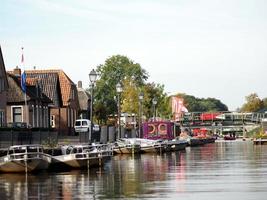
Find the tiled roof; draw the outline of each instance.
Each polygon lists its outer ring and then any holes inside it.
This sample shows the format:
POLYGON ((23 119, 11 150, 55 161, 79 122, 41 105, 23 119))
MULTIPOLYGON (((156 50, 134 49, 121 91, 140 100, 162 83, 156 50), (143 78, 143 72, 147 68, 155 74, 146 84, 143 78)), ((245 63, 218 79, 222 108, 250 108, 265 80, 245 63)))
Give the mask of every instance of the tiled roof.
POLYGON ((31 78, 27 77, 26 80, 26 84, 29 85, 33 86, 36 85, 38 79, 36 78, 31 78))
MULTIPOLYGON (((72 90, 76 89, 75 85, 71 80, 63 71, 63 70, 52 69, 50 70, 26 70, 26 74, 30 77, 36 77, 37 73, 39 78, 44 81, 43 85, 47 88, 47 92, 50 91, 49 93, 51 93, 51 90, 55 90, 54 86, 55 86, 55 80, 52 81, 54 84, 50 84, 50 89, 47 85, 48 83, 49 82, 44 80, 48 78, 48 77, 52 78, 52 74, 57 74, 59 82, 60 89, 63 106, 68 106, 73 94, 72 95, 72 90)), ((51 95, 50 96, 48 95, 51 99, 51 95)), ((78 105, 78 101, 77 99, 77 103, 78 105)))
POLYGON ((43 93, 49 97, 53 102, 53 104, 57 107, 61 107, 62 103, 60 88, 60 85, 58 73, 54 72, 51 72, 51 73, 46 70, 27 70, 26 73, 27 79, 26 77, 26 82, 32 85, 36 84, 37 82, 38 81, 42 88, 43 93))
MULTIPOLYGON (((17 77, 12 74, 8 73, 7 72, 7 76, 9 84, 10 87, 8 88, 7 97, 7 102, 10 103, 15 103, 24 102, 25 100, 25 96, 21 89, 20 84, 20 78, 17 77)), ((51 101, 45 94, 41 94, 40 89, 39 89, 35 86, 33 86, 26 84, 26 101, 38 99, 42 101, 42 102, 51 103, 51 101)))
POLYGON ((7 89, 8 86, 8 80, 7 79, 5 67, 2 53, 1 46, 0 47, 0 77, 2 75, 4 79, 4 82, 7 89))

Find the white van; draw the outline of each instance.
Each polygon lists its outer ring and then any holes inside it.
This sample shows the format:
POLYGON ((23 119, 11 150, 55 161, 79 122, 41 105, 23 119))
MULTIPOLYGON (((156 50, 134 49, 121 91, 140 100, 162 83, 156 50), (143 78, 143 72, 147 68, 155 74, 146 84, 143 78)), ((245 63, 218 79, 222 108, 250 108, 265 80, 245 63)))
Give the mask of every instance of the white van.
MULTIPOLYGON (((75 121, 75 127, 74 125, 75 132, 86 132, 90 131, 91 127, 91 121, 87 119, 79 119, 75 121)), ((100 131, 100 126, 96 124, 93 124, 93 131, 96 132, 100 131)))
POLYGON ((75 127, 74 125, 75 132, 86 132, 90 131, 91 127, 91 121, 87 119, 79 119, 75 121, 75 127))

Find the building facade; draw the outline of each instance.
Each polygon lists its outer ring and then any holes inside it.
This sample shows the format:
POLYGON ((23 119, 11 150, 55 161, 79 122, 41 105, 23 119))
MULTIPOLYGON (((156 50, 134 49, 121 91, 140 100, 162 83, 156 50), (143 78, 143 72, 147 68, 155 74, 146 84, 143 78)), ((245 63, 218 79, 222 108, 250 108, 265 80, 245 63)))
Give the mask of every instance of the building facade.
POLYGON ((42 87, 43 93, 53 102, 49 104, 50 114, 50 126, 58 131, 59 135, 74 135, 74 129, 75 121, 77 118, 79 107, 78 94, 76 86, 66 74, 61 70, 26 70, 26 74, 28 78, 33 78, 38 79, 42 87))
POLYGON ((20 126, 26 127, 49 128, 49 108, 48 106, 51 102, 49 98, 43 93, 39 84, 36 80, 31 80, 30 83, 28 78, 26 84, 26 92, 24 93, 21 88, 21 71, 18 67, 11 73, 7 73, 8 82, 9 86, 6 97, 7 97, 7 104, 6 108, 7 124, 13 127, 22 127, 20 126))
POLYGON ((6 124, 6 110, 7 98, 8 82, 6 73, 5 66, 2 53, 1 46, 0 47, 0 127, 7 125, 6 124))

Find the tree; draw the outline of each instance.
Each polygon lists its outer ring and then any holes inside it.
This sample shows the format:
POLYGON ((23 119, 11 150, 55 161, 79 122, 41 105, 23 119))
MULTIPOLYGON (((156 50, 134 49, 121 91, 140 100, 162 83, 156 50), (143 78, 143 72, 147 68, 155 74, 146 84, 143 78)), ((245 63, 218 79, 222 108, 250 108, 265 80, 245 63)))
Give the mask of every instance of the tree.
POLYGON ((219 100, 214 98, 197 98, 191 95, 188 95, 184 93, 179 93, 175 95, 184 99, 184 103, 185 107, 190 111, 188 112, 209 112, 224 111, 228 111, 228 107, 219 100))
POLYGON ((166 106, 166 101, 167 95, 164 91, 164 85, 154 83, 154 82, 150 83, 145 84, 144 89, 145 96, 144 97, 144 113, 147 118, 151 118, 153 115, 153 99, 154 97, 157 101, 157 104, 155 105, 157 113, 157 116, 163 118, 168 118, 170 110, 169 109, 169 105, 166 106))
POLYGON ((246 101, 245 105, 244 103, 241 109, 242 112, 256 112, 263 108, 264 106, 264 102, 260 99, 256 93, 253 93, 245 97, 246 101))
MULTIPOLYGON (((116 88, 116 84, 120 82, 123 86, 123 91, 121 95, 122 111, 127 111, 127 104, 125 101, 127 94, 128 90, 124 91, 127 87, 128 82, 131 80, 134 84, 136 88, 141 88, 144 84, 148 77, 148 73, 143 69, 141 67, 138 63, 136 63, 125 56, 120 55, 116 55, 107 59, 103 65, 99 65, 96 70, 99 74, 100 77, 96 84, 95 93, 95 109, 96 117, 103 122, 106 121, 109 115, 115 115, 117 112, 117 104, 116 99, 117 95, 116 88)), ((136 97, 134 97, 133 101, 136 102, 136 97)))
POLYGON ((263 98, 262 100, 263 104, 263 108, 267 108, 267 98, 263 98))

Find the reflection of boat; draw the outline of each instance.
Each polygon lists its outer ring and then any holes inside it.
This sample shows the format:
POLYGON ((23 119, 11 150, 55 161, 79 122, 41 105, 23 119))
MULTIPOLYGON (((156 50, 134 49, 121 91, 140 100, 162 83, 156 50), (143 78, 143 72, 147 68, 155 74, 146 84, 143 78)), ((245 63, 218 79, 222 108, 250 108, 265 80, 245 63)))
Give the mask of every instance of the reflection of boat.
POLYGON ((46 170, 51 162, 51 156, 47 154, 44 153, 43 150, 42 146, 38 145, 17 145, 15 146, 10 146, 7 152, 7 155, 0 158, 0 171, 5 172, 30 172, 40 170, 46 170))
POLYGON ((173 140, 169 141, 170 146, 171 144, 171 149, 172 151, 176 151, 185 150, 185 149, 188 144, 189 143, 185 140, 173 140))
POLYGON ((236 140, 236 137, 227 135, 225 137, 224 135, 224 140, 236 140))
POLYGON ((52 163, 52 168, 54 167, 55 168, 59 166, 70 168, 81 168, 95 166, 101 166, 104 162, 106 160, 112 156, 112 149, 110 145, 102 145, 98 144, 100 145, 72 145, 62 146, 61 151, 62 155, 53 156, 52 163))
POLYGON ((136 141, 136 138, 130 138, 128 139, 124 138, 120 138, 122 139, 118 139, 114 144, 113 150, 114 152, 119 154, 140 153, 141 147, 140 148, 140 143, 136 141))

